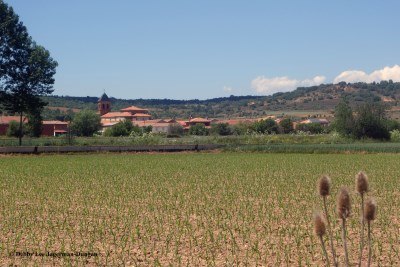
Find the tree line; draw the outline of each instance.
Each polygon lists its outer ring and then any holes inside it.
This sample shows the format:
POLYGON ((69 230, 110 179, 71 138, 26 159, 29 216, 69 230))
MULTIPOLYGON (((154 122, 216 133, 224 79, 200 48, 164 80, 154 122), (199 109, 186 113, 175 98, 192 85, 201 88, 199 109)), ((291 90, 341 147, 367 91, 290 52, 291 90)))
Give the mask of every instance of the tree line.
POLYGON ((19 125, 18 130, 19 144, 22 145, 22 137, 24 133, 23 124, 23 117, 27 115, 30 131, 33 136, 38 136, 41 132, 41 112, 46 104, 41 98, 41 96, 48 95, 53 92, 54 77, 58 63, 51 57, 49 51, 42 46, 38 45, 32 38, 14 10, 2 0, 0 0, 0 105, 0 109, 10 114, 14 114, 19 116, 19 125))

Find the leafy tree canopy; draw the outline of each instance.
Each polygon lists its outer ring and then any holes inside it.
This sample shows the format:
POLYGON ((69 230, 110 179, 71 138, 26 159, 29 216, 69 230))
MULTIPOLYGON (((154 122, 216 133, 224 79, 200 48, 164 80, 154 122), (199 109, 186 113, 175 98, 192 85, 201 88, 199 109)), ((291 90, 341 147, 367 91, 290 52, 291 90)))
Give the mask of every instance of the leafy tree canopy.
POLYGON ((231 135, 233 134, 233 132, 229 124, 227 123, 216 123, 211 125, 211 129, 210 131, 212 134, 224 136, 231 135))
POLYGON ((20 115, 20 145, 23 133, 22 128, 22 118, 24 113, 32 112, 35 113, 39 112, 47 104, 39 97, 53 93, 54 78, 53 77, 56 71, 57 62, 51 58, 50 53, 43 47, 35 43, 29 35, 26 28, 15 13, 12 8, 0 0, 0 86, 1 104, 4 109, 12 113, 16 113, 20 115))
POLYGON ((293 123, 292 119, 288 118, 284 118, 286 119, 281 120, 279 124, 279 125, 281 128, 282 133, 286 133, 284 134, 290 133, 294 131, 293 124, 293 123))
POLYGON ((252 130, 257 133, 268 134, 278 133, 278 126, 276 122, 272 119, 265 119, 267 120, 262 120, 255 122, 252 126, 252 130))
POLYGON ((189 134, 191 135, 204 136, 209 134, 209 132, 207 128, 206 128, 204 124, 198 124, 190 126, 189 130, 189 134))
POLYGON ((78 136, 87 136, 85 137, 91 136, 95 133, 101 129, 101 120, 100 116, 93 111, 89 110, 83 110, 75 115, 71 125, 72 127, 73 132, 78 136))

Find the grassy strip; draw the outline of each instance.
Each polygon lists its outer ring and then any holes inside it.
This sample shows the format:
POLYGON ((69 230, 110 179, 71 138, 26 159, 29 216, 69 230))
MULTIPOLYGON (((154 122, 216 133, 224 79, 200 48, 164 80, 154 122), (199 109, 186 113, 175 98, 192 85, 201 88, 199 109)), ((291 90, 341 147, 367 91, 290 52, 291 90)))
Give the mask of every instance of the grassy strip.
POLYGON ((310 154, 315 153, 326 154, 333 153, 331 154, 340 153, 344 153, 348 152, 353 153, 400 153, 400 143, 363 143, 341 144, 278 144, 256 145, 232 145, 225 148, 226 151, 249 152, 257 152, 280 153, 305 153, 310 154))
MULTIPOLYGON (((73 138, 71 142, 64 137, 23 138, 23 146, 52 146, 75 145, 79 146, 92 145, 116 145, 120 146, 129 145, 164 145, 187 144, 221 144, 236 145, 241 144, 254 145, 277 144, 343 144, 354 143, 354 140, 343 138, 337 135, 331 134, 306 135, 290 134, 266 135, 254 134, 235 136, 184 136, 180 138, 167 138, 161 135, 155 134, 132 137, 77 137, 73 138)), ((18 138, 12 138, 0 137, 0 146, 18 146, 18 138)), ((371 142, 371 140, 364 140, 363 143, 371 142)))

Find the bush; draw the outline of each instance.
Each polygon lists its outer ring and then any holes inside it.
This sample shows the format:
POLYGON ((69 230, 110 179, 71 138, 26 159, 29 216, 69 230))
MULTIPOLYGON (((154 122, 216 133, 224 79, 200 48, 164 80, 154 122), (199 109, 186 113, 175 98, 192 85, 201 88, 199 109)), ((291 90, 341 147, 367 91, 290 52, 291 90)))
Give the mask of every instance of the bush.
POLYGON ((105 130, 104 135, 107 136, 119 137, 120 136, 129 136, 133 129, 133 125, 131 121, 129 120, 125 120, 117 123, 111 127, 105 130))
POLYGON ((232 129, 231 128, 228 123, 219 123, 215 124, 212 124, 211 127, 211 131, 210 129, 211 134, 225 136, 232 135, 233 133, 232 129))
POLYGON ((206 128, 204 124, 198 124, 190 126, 189 130, 189 134, 191 135, 204 136, 209 134, 209 132, 207 128, 206 128))
POLYGON ((353 135, 354 119, 353 115, 353 111, 350 106, 346 100, 342 99, 339 104, 335 107, 335 119, 332 125, 332 127, 335 131, 344 136, 348 136, 353 135))
POLYGON ((388 130, 390 132, 394 130, 400 130, 400 123, 398 121, 390 119, 389 119, 385 121, 386 127, 388 130))
POLYGON ((184 128, 179 123, 175 123, 170 125, 168 130, 167 137, 181 137, 184 133, 184 128))
POLYGON ((289 118, 284 118, 286 119, 281 120, 279 125, 281 129, 281 132, 285 134, 286 134, 290 133, 294 131, 293 125, 293 121, 289 118))
POLYGON ((353 132, 354 136, 359 139, 367 137, 368 138, 388 140, 390 138, 390 134, 387 128, 386 121, 384 118, 384 111, 383 106, 376 104, 372 104, 368 103, 363 105, 362 105, 357 108, 357 115, 353 132))
POLYGON ((320 134, 324 132, 324 128, 318 123, 307 123, 309 124, 302 123, 304 124, 299 124, 296 126, 296 130, 299 131, 304 132, 308 132, 312 134, 320 134))
POLYGON ((93 136, 93 134, 101 129, 101 120, 100 116, 93 111, 89 110, 83 110, 75 115, 73 120, 72 123, 72 129, 75 134, 79 136, 87 136, 85 137, 93 136))
POLYGON ((151 134, 152 126, 147 126, 143 128, 138 127, 140 126, 134 125, 133 125, 130 132, 129 136, 135 137, 139 136, 143 136, 143 134, 151 134), (151 129, 150 132, 146 132, 149 131, 150 128, 151 129))
POLYGON ((392 130, 390 133, 390 140, 394 142, 400 142, 400 130, 399 130, 395 129, 397 130, 392 130))
MULTIPOLYGON (((19 123, 16 121, 10 121, 7 129, 6 135, 9 137, 19 137, 19 123)), ((24 128, 23 126, 23 132, 24 130, 25 126, 24 128)))
MULTIPOLYGON (((144 134, 146 133, 147 134, 152 133, 152 129, 153 129, 152 125, 148 125, 148 126, 141 127, 143 128, 141 129, 144 134)), ((138 127, 137 125, 136 127, 138 127)), ((136 128, 135 130, 137 130, 136 128)))
POLYGON ((250 131, 251 133, 251 124, 242 122, 237 123, 239 124, 234 125, 231 127, 232 133, 232 134, 237 135, 244 135, 249 133, 250 131))
POLYGON ((252 126, 252 130, 257 133, 266 134, 271 134, 278 133, 278 127, 277 123, 273 120, 272 119, 268 119, 266 120, 262 120, 255 122, 252 126))
POLYGON ((399 123, 395 121, 385 119, 385 106, 378 103, 366 103, 357 107, 355 117, 353 117, 353 111, 346 101, 341 101, 335 110, 335 120, 332 126, 333 129, 345 136, 351 136, 358 139, 369 138, 387 140, 390 138, 390 130, 400 129, 399 123))

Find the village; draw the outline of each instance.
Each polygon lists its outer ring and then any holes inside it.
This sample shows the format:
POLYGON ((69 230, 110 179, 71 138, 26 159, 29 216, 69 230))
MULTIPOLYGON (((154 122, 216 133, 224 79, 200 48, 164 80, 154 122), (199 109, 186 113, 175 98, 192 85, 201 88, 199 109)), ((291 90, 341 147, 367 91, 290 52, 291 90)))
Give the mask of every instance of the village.
MULTIPOLYGON (((165 118, 161 119, 153 119, 149 109, 133 106, 126 107, 118 111, 112 111, 112 104, 107 94, 104 92, 98 100, 97 107, 97 113, 101 119, 101 128, 100 132, 103 133, 109 128, 122 121, 127 120, 132 122, 132 124, 142 128, 150 126, 153 133, 169 133, 172 126, 178 124, 182 127, 185 132, 189 131, 190 127, 197 125, 203 125, 206 129, 210 129, 212 124, 219 124, 223 123, 232 126, 240 124, 250 124, 261 120, 272 119, 278 124, 286 117, 279 117, 272 115, 259 118, 246 118, 222 119, 195 117, 184 119, 165 118)), ((51 120, 43 120, 41 136, 61 136, 67 134, 71 123, 67 121, 51 120)), ((301 124, 317 124, 327 128, 330 122, 325 118, 298 118, 298 120, 292 122, 294 130, 301 124)), ((0 135, 6 135, 9 126, 12 121, 19 122, 20 116, 12 116, 0 115, 0 135)), ((28 117, 22 117, 23 124, 28 123, 28 117)))

